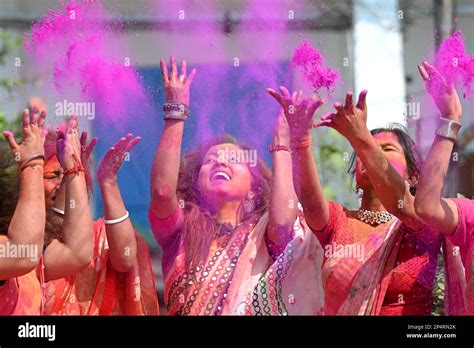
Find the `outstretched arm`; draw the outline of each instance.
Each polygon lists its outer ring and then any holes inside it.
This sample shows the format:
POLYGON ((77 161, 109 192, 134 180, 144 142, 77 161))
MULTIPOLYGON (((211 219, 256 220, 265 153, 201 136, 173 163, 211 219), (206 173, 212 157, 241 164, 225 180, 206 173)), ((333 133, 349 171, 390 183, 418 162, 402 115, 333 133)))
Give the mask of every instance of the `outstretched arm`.
MULTIPOLYGON (((417 214, 424 219, 426 223, 436 227, 441 232, 447 234, 452 234, 458 223, 458 213, 456 204, 451 200, 442 197, 442 193, 447 172, 455 140, 437 135, 431 147, 422 170, 415 200, 415 206, 417 214)), ((436 69, 424 61, 423 66, 418 67, 421 75, 426 84, 427 89, 432 96, 440 111, 442 117, 456 122, 460 122, 462 115, 462 108, 456 91, 453 85, 447 83, 436 69)))
MULTIPOLYGON (((178 204, 176 193, 180 161, 182 141, 184 125, 184 121, 176 119, 165 119, 165 123, 153 161, 151 173, 151 203, 150 207, 153 214, 159 218, 166 218, 173 214, 178 204)), ((189 106, 189 92, 190 86, 195 75, 195 68, 186 79, 186 62, 182 61, 181 72, 179 78, 175 58, 171 56, 171 73, 169 74, 164 60, 161 60, 161 67, 165 89, 166 102, 177 102, 189 106)))
POLYGON ((77 126, 77 118, 73 116, 70 120, 65 134, 59 134, 58 149, 59 159, 64 170, 64 180, 66 200, 64 219, 62 229, 62 234, 63 242, 55 239, 48 245, 44 254, 45 276, 47 280, 63 278, 72 274, 76 273, 86 267, 90 262, 92 258, 93 248, 93 240, 92 221, 87 190, 85 177, 81 161, 81 147, 78 135, 77 126))
MULTIPOLYGON (((133 134, 129 134, 125 137, 122 137, 116 144, 107 151, 98 168, 97 177, 102 195, 104 206, 104 219, 111 220, 126 216, 127 212, 122 198, 117 180, 118 172, 124 160, 129 154, 131 150, 141 139, 140 137, 133 138, 133 134)), ((126 272, 132 267, 136 258, 137 246, 135 234, 130 218, 128 218, 120 222, 112 224, 105 224, 107 238, 110 249, 110 262, 113 268, 120 272, 126 272)))
POLYGON ((315 163, 311 151, 311 133, 314 114, 317 109, 322 105, 322 101, 313 101, 309 99, 302 100, 302 92, 294 92, 292 97, 286 87, 280 86, 281 95, 272 89, 267 90, 278 102, 284 110, 285 117, 288 123, 290 134, 290 144, 292 152, 293 178, 294 186, 297 195, 303 207, 305 219, 310 227, 316 231, 322 230, 327 225, 329 218, 329 209, 328 204, 324 197, 322 188, 315 163))
POLYGON ((35 107, 30 117, 29 111, 25 108, 22 118, 22 141, 19 145, 10 131, 2 132, 19 164, 19 196, 15 211, 9 226, 7 236, 0 235, 0 244, 18 248, 31 247, 33 254, 18 258, 3 258, 0 263, 0 280, 9 279, 26 274, 35 268, 40 257, 43 245, 45 222, 45 213, 43 181, 43 170, 44 152, 42 134, 46 112, 39 113, 35 107))
POLYGON ((289 127, 283 112, 281 110, 276 124, 273 138, 273 142, 271 150, 273 163, 272 168, 272 176, 269 207, 269 220, 267 232, 267 238, 276 245, 281 246, 285 246, 291 238, 291 234, 297 214, 297 199, 293 184, 292 165, 290 149, 290 138, 289 127))
POLYGON ((364 166, 375 191, 380 200, 387 211, 398 217, 403 223, 413 229, 417 230, 423 226, 421 219, 416 215, 414 207, 414 198, 409 190, 409 186, 387 159, 382 150, 373 138, 366 125, 367 115, 366 95, 368 91, 361 91, 357 105, 354 105, 352 93, 347 93, 344 107, 338 103, 335 104, 336 112, 330 113, 322 116, 321 121, 316 123, 315 126, 326 126, 334 128, 350 142, 364 166))

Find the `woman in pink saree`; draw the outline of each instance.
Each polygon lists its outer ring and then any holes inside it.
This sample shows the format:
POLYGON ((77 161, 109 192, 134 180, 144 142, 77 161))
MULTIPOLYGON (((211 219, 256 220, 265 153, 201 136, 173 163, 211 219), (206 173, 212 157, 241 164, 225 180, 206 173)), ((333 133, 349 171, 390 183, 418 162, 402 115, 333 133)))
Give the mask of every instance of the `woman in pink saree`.
POLYGON ((451 199, 442 197, 444 183, 456 138, 461 126, 462 109, 460 101, 452 82, 447 81, 433 66, 425 62, 419 68, 420 73, 426 84, 427 90, 432 96, 440 112, 441 116, 435 138, 427 157, 421 174, 418 192, 415 201, 416 213, 429 224, 438 228, 445 236, 444 254, 445 256, 447 292, 446 310, 447 314, 468 315, 474 315, 474 267, 473 263, 474 251, 474 199, 457 198, 451 199))
POLYGON ((43 143, 44 139, 42 135, 44 125, 45 113, 39 113, 36 108, 31 114, 26 108, 22 116, 22 141, 18 144, 11 132, 5 131, 3 134, 19 167, 15 171, 10 160, 6 158, 7 153, 2 153, 2 163, 0 177, 0 245, 2 252, 2 257, 0 261, 0 315, 37 315, 41 314, 42 298, 42 290, 40 283, 42 269, 40 259, 44 236, 45 215, 44 202, 44 191, 42 187, 44 156, 43 143), (16 254, 10 255, 2 251, 17 250, 16 254), (21 249, 29 252, 18 254, 21 249))
MULTIPOLYGON (((307 248, 308 243, 315 240, 310 231, 302 228, 304 224, 296 219, 298 214, 296 196, 293 190, 288 126, 282 113, 278 119, 271 148, 273 163, 272 179, 266 166, 259 160, 252 164, 238 155, 255 152, 229 136, 218 137, 185 154, 180 167, 180 154, 185 120, 189 115, 189 89, 195 74, 195 69, 186 77, 186 61, 182 63, 180 76, 173 56, 170 74, 163 59, 161 65, 165 89, 166 102, 163 107, 165 124, 155 156, 151 176, 151 203, 149 213, 150 224, 157 240, 163 250, 163 271, 165 279, 165 301, 170 315, 201 315, 288 314, 291 301, 285 279, 293 279, 294 275, 290 270, 303 263, 307 266, 300 269, 319 275, 318 248, 307 248), (263 288, 264 293, 254 291, 260 282, 271 278, 270 286, 263 288), (298 258, 299 262, 293 262, 293 254, 306 252, 308 258, 298 258), (254 296, 262 296, 263 308, 254 296)), ((322 300, 321 291, 312 291, 304 295, 308 298, 304 310, 311 313, 320 312, 322 300)), ((320 105, 308 100, 305 111, 312 112, 320 105)), ((301 288, 295 287, 294 296, 302 300, 301 288)))

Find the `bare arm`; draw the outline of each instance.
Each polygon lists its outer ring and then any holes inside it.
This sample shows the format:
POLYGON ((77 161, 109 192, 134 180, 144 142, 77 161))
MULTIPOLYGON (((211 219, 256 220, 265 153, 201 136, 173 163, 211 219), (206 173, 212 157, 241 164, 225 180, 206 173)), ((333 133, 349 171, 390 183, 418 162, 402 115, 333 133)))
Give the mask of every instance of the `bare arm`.
POLYGON ((357 153, 365 168, 375 191, 386 210, 399 218, 403 223, 413 229, 417 230, 423 226, 423 222, 416 214, 414 207, 414 199, 409 190, 409 186, 387 159, 378 145, 373 138, 366 125, 367 118, 366 91, 361 91, 357 105, 353 105, 353 100, 352 93, 347 93, 344 107, 338 103, 335 104, 336 112, 327 114, 321 117, 322 121, 317 123, 317 126, 328 126, 334 128, 349 141, 357 153))
POLYGON ((45 215, 43 180, 43 159, 39 158, 28 162, 27 166, 21 171, 20 167, 32 156, 36 154, 43 155, 44 151, 42 137, 45 113, 38 114, 38 110, 34 109, 32 116, 26 109, 23 113, 22 124, 23 139, 21 143, 17 144, 12 133, 7 131, 3 133, 15 157, 19 161, 19 198, 6 236, 0 236, 0 244, 9 248, 22 248, 27 247, 31 254, 13 258, 3 258, 0 263, 0 280, 9 279, 26 274, 35 268, 41 254, 44 237, 45 215))
MULTIPOLYGON (((47 280, 62 278, 75 273, 86 267, 91 261, 93 249, 93 237, 92 222, 85 177, 84 172, 74 172, 65 176, 64 181, 66 196, 66 202, 64 220, 62 228, 63 243, 54 239, 46 249, 44 256, 45 272, 45 276, 47 280)), ((65 170, 71 169, 75 166, 81 166, 80 155, 80 145, 77 133, 77 121, 74 116, 69 122, 67 132, 64 136, 64 139, 59 139, 60 155, 60 160, 62 165, 65 170)))
POLYGON ((317 231, 323 229, 327 224, 329 220, 329 209, 328 204, 324 197, 316 166, 311 151, 311 133, 314 114, 318 107, 322 105, 322 101, 301 100, 302 92, 295 93, 290 97, 289 91, 283 86, 280 86, 281 95, 271 89, 266 90, 279 102, 285 112, 285 117, 288 122, 290 133, 293 162, 293 180, 296 193, 303 207, 305 219, 310 227, 317 231))
MULTIPOLYGON (((297 214, 297 198, 292 184, 293 182, 291 154, 289 151, 279 150, 272 153, 273 164, 272 169, 272 177, 269 208, 269 220, 267 232, 268 239, 273 243, 280 246, 284 246, 291 238, 291 234, 297 214)), ((290 137, 288 124, 282 111, 279 115, 273 139, 273 145, 279 145, 284 146, 289 150, 290 142, 290 137)))
MULTIPOLYGON (((451 200, 442 197, 443 188, 454 144, 454 141, 440 136, 436 136, 427 157, 424 165, 422 171, 415 201, 416 212, 429 224, 436 227, 441 232, 447 234, 452 234, 458 223, 458 213, 456 204, 451 200)), ((432 95, 443 117, 460 122, 462 114, 462 108, 456 91, 452 85, 447 85, 444 80, 436 69, 425 62, 423 67, 419 65, 419 70, 422 77, 425 80, 428 90, 432 95), (430 84, 434 81, 440 82, 440 85, 430 84), (442 90, 438 89, 434 90, 436 86, 441 86, 442 90)))
MULTIPOLYGON (((177 206, 177 199, 176 192, 180 161, 184 121, 180 120, 166 120, 154 158, 151 171, 151 203, 150 207, 153 213, 159 218, 166 218, 173 214, 177 206)), ((161 60, 161 67, 165 88, 166 101, 177 101, 189 106, 189 89, 195 74, 195 69, 191 72, 189 77, 186 80, 186 61, 182 62, 180 78, 177 75, 177 67, 174 57, 171 57, 171 73, 168 77, 168 73, 165 61, 161 60)))
MULTIPOLYGON (((120 191, 117 180, 118 172, 126 156, 129 156, 131 149, 141 140, 140 136, 132 139, 133 135, 129 133, 126 137, 122 137, 114 146, 109 149, 100 163, 97 175, 102 195, 104 207, 104 218, 108 220, 116 219, 122 217, 126 214, 126 209, 120 191)), ((118 223, 105 225, 108 243, 110 248, 110 262, 113 268, 120 272, 126 272, 132 267, 136 259, 137 247, 135 232, 129 217, 125 220, 118 223)))

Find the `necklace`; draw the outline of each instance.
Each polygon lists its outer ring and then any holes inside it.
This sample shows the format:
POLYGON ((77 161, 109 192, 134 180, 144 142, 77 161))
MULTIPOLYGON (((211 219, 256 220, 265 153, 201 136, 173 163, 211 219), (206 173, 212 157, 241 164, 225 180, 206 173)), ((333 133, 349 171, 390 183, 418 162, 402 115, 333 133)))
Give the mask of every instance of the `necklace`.
POLYGON ((381 212, 377 211, 371 211, 361 208, 360 207, 357 213, 357 218, 362 221, 371 225, 378 225, 382 223, 385 223, 395 218, 396 217, 392 214, 386 211, 381 212))

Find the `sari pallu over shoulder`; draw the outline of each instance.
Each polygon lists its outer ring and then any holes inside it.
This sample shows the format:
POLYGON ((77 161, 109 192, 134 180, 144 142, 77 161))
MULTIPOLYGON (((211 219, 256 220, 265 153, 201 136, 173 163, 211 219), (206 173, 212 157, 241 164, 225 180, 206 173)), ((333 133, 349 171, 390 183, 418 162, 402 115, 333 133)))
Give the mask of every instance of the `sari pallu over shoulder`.
MULTIPOLYGON (((269 315, 302 314, 316 314, 321 311, 323 295, 320 278, 320 270, 322 262, 322 252, 318 242, 309 229, 304 234, 299 219, 295 224, 294 238, 276 260, 272 259, 267 247, 265 237, 268 221, 268 214, 264 214, 252 228, 246 231, 235 231, 226 247, 211 254, 203 266, 189 272, 178 271, 176 266, 171 270, 165 293, 170 314, 187 315, 248 315, 265 314, 269 315), (296 282, 302 272, 311 265, 307 271, 313 275, 310 291, 304 281, 296 282), (261 303, 259 312, 257 303, 261 303), (308 236, 311 242, 305 241, 308 236)), ((184 256, 180 254, 175 265, 183 264, 184 256)))
POLYGON ((131 270, 127 272, 116 272, 109 264, 110 251, 107 241, 104 221, 100 219, 94 222, 94 256, 90 264, 82 271, 75 275, 62 279, 54 280, 46 283, 46 298, 45 315, 159 315, 159 310, 157 296, 148 248, 142 236, 136 233, 137 247, 137 254, 136 259, 131 270))
POLYGON ((326 260, 323 269, 323 285, 326 290, 325 315, 379 315, 388 286, 401 242, 402 237, 401 228, 401 223, 398 219, 394 219, 385 226, 378 238, 373 238, 363 243, 364 257, 361 259, 335 253, 326 260), (346 285, 343 289, 335 284, 342 284, 346 285))
MULTIPOLYGON (((323 250, 318 240, 305 222, 301 207, 298 216, 295 221, 292 233, 292 239, 285 247, 283 251, 270 260, 269 266, 250 291, 242 289, 235 298, 237 303, 240 298, 237 308, 238 314, 255 315, 322 315, 324 302, 324 291, 322 285, 321 271, 323 260, 323 250)), ((262 251, 267 249, 265 241, 261 240, 257 244, 262 251)))

